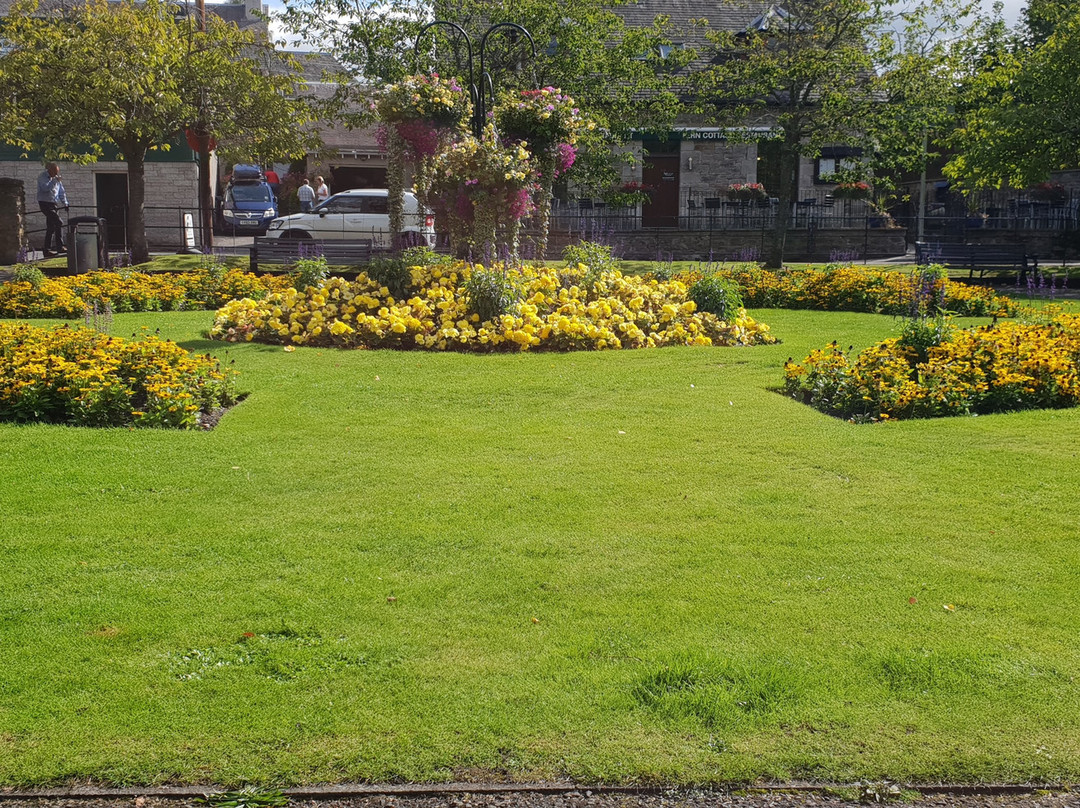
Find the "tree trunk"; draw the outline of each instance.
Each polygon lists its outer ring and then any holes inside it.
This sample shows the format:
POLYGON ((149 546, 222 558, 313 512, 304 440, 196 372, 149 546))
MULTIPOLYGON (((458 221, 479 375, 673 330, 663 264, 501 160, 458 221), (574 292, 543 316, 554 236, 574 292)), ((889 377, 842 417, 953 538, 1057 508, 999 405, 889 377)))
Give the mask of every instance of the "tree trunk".
POLYGON ((125 152, 124 156, 128 164, 128 202, 127 225, 130 238, 131 260, 133 265, 147 262, 150 258, 145 229, 145 148, 141 149, 136 148, 125 152))
MULTIPOLYGON (((200 223, 202 234, 201 244, 204 253, 211 253, 213 246, 213 231, 214 205, 212 183, 210 168, 210 156, 209 135, 200 132, 198 136, 198 171, 200 223)), ((202 132, 202 126, 198 130, 202 132)))
POLYGON ((791 224, 792 207, 797 199, 799 154, 797 150, 797 144, 786 134, 780 152, 780 176, 781 180, 774 228, 764 257, 766 269, 782 269, 786 248, 786 237, 791 224))

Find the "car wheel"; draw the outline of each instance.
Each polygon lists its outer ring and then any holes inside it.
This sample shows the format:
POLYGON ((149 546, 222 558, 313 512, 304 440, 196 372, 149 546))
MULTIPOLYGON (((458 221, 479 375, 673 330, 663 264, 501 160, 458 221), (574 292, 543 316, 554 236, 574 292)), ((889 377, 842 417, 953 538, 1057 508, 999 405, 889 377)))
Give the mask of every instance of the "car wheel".
POLYGON ((407 231, 399 235, 398 244, 400 248, 405 249, 421 246, 427 246, 427 242, 419 233, 412 231, 407 231))
POLYGON ((311 236, 308 232, 297 230, 287 230, 281 234, 280 238, 302 240, 310 240, 311 236))

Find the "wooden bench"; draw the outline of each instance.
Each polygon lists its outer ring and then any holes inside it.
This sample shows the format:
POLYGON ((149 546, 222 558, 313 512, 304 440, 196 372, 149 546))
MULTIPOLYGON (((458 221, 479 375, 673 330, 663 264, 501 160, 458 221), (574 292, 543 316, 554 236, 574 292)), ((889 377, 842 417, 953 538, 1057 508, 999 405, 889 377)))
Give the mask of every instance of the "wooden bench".
POLYGON ((264 263, 292 264, 299 259, 324 257, 329 265, 357 265, 369 263, 372 253, 372 239, 346 240, 322 240, 257 237, 250 249, 249 267, 251 272, 257 272, 259 264, 264 263))
POLYGON ((940 264, 949 269, 967 269, 971 280, 974 276, 974 272, 978 270, 980 281, 986 271, 1009 271, 1017 273, 1019 282, 1025 281, 1029 269, 1038 270, 1038 257, 1028 255, 1023 244, 990 244, 968 243, 964 244, 944 243, 916 243, 917 263, 921 266, 932 264, 940 264))

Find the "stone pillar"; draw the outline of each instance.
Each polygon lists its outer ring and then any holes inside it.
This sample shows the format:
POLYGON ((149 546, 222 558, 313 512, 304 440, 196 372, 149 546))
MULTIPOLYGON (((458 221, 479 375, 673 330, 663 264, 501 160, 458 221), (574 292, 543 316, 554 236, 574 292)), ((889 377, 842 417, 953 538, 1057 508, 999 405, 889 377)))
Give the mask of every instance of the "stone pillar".
POLYGON ((0 265, 9 265, 17 263, 24 258, 25 234, 25 198, 23 181, 14 179, 0 178, 0 265))

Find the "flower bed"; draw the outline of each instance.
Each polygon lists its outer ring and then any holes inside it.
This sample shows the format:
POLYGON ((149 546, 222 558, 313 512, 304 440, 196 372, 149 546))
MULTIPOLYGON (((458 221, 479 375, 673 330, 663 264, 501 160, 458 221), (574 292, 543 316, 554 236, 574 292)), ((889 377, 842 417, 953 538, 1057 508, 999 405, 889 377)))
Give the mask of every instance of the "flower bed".
MULTIPOLYGON (((906 315, 915 294, 918 281, 913 275, 855 266, 775 272, 763 269, 753 263, 719 268, 709 272, 737 281, 744 304, 750 307, 846 311, 906 315)), ((992 289, 944 280, 944 309, 962 316, 1015 316, 1022 308, 1009 298, 995 294, 992 289)), ((688 273, 679 277, 689 284, 700 278, 703 273, 688 273)))
POLYGON ((505 270, 500 290, 514 289, 517 302, 502 313, 483 320, 470 306, 466 292, 471 274, 493 272, 461 263, 450 266, 412 267, 411 293, 406 300, 397 300, 363 274, 353 283, 332 277, 323 287, 272 294, 262 302, 243 300, 230 302, 218 312, 211 336, 232 341, 250 340, 282 344, 471 351, 571 350, 652 347, 679 344, 708 345, 749 345, 775 343, 766 326, 753 320, 742 309, 730 323, 698 310, 680 281, 662 282, 614 273, 591 273, 583 266, 561 270, 531 267, 505 270))
POLYGON ((138 341, 111 337, 90 329, 62 326, 48 330, 24 324, 0 323, 0 420, 20 422, 40 421, 85 426, 126 426, 192 428, 199 425, 201 415, 236 402, 234 371, 223 369, 215 358, 194 356, 173 343, 150 336, 138 341))
POLYGON ((785 365, 785 390, 794 397, 826 413, 860 422, 890 419, 1004 412, 1027 409, 1076 406, 1080 401, 1080 315, 1059 314, 1046 324, 1000 323, 973 329, 953 331, 946 340, 925 350, 926 360, 919 361, 917 348, 904 344, 904 339, 889 339, 860 353, 853 361, 836 343, 811 353, 801 364, 789 360, 785 365))
POLYGON ((0 318, 50 318, 71 319, 82 317, 86 310, 96 305, 100 310, 109 307, 115 312, 134 311, 152 311, 217 308, 227 301, 239 297, 264 297, 269 291, 285 288, 290 282, 288 278, 268 275, 259 276, 238 270, 223 272, 194 272, 175 274, 149 274, 134 272, 97 272, 47 279, 36 285, 26 281, 13 281, 0 285, 0 318))

